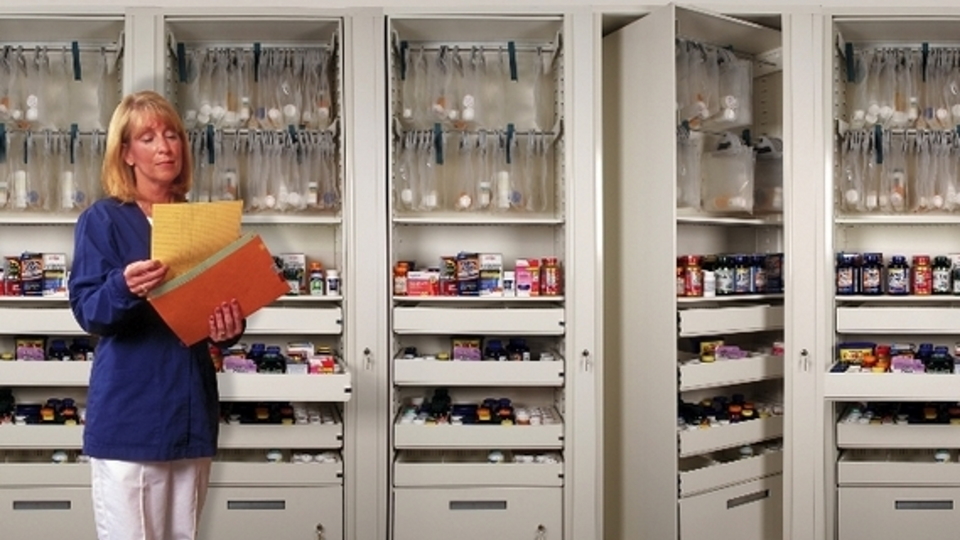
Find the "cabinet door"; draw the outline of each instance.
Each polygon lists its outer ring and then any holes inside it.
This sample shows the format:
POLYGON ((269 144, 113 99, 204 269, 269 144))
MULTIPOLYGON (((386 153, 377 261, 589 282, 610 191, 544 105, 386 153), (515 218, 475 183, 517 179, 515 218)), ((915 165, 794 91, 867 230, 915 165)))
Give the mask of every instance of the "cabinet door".
POLYGON ((89 487, 61 488, 12 488, 0 490, 0 523, 2 523, 3 537, 11 539, 25 539, 68 538, 78 540, 96 540, 97 536, 94 521, 91 495, 89 487))
MULTIPOLYGON (((680 502, 680 540, 768 540, 781 537, 782 529, 783 501, 782 478, 779 474, 775 476, 741 484, 685 499, 680 502)), ((869 538, 854 535, 852 538, 869 538)))
POLYGON ((562 538, 562 488, 497 489, 445 488, 441 489, 396 489, 394 499, 394 540, 447 540, 454 538, 461 540, 486 540, 494 538, 553 540, 562 538))
POLYGON ((922 538, 933 540, 955 538, 960 521, 960 514, 957 507, 960 502, 960 488, 926 487, 906 487, 900 488, 878 487, 844 487, 839 489, 839 536, 840 540, 867 538, 922 538))
POLYGON ((241 487, 211 487, 208 492, 201 525, 201 537, 210 540, 232 540, 240 538, 270 538, 274 540, 343 540, 343 495, 341 486, 296 488, 269 487, 263 488, 241 487))

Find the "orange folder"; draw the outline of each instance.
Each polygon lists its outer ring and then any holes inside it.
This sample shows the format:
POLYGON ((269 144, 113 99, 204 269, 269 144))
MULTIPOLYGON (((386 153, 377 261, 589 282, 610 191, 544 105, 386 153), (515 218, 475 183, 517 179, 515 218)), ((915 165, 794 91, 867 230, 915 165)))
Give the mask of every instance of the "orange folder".
POLYGON ((221 303, 236 298, 245 318, 289 291, 289 286, 279 272, 269 251, 258 234, 247 233, 189 271, 165 283, 151 292, 147 299, 167 324, 185 344, 192 345, 209 336, 209 318, 221 303))

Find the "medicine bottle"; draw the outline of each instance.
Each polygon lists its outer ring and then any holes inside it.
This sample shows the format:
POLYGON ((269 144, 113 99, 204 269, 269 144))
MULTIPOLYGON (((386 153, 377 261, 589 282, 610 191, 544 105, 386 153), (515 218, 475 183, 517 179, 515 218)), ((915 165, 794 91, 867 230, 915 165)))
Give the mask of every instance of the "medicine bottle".
POLYGON ((856 294, 854 258, 852 254, 842 252, 837 254, 836 265, 836 295, 851 295, 856 294))
POLYGON ((562 295, 561 273, 558 258, 556 257, 545 257, 542 262, 541 279, 541 295, 546 296, 557 296, 562 295))
POLYGON ((878 253, 866 253, 863 257, 863 263, 861 271, 861 294, 868 295, 881 295, 883 292, 882 277, 883 272, 882 259, 882 254, 878 253))
POLYGON ((702 297, 703 295, 701 260, 700 256, 694 255, 689 255, 685 257, 684 270, 684 296, 691 297, 702 297))
POLYGON ((916 255, 913 258, 912 284, 913 295, 928 295, 932 294, 932 270, 930 257, 926 255, 916 255))
POLYGON ((717 259, 715 256, 709 255, 704 257, 702 265, 703 275, 703 280, 702 284, 704 297, 715 297, 717 293, 716 273, 717 259))
POLYGON ((751 276, 752 292, 756 294, 764 294, 768 292, 767 283, 766 258, 764 254, 756 254, 752 256, 751 271, 751 276))
POLYGON ((341 284, 338 271, 334 269, 328 269, 326 272, 326 296, 339 296, 341 293, 341 284))
POLYGON ((951 278, 951 263, 949 258, 941 255, 934 258, 932 274, 932 293, 938 295, 950 294, 953 288, 953 284, 951 278))
POLYGON ((729 256, 723 255, 718 257, 718 262, 715 270, 717 283, 716 288, 717 295, 731 295, 735 293, 734 280, 734 275, 733 262, 729 256))
POLYGON ((322 296, 324 293, 324 278, 322 266, 319 262, 312 262, 309 267, 308 286, 308 291, 311 296, 322 296))
POLYGON ((394 296, 406 296, 408 292, 407 285, 407 278, 409 270, 408 262, 398 262, 394 268, 393 291, 394 296))
POLYGON ((749 294, 752 288, 751 278, 750 261, 748 257, 743 255, 738 255, 735 257, 734 270, 734 294, 749 294))
POLYGON ((891 295, 906 295, 910 294, 910 268, 904 256, 898 255, 894 255, 887 267, 887 293, 891 295))

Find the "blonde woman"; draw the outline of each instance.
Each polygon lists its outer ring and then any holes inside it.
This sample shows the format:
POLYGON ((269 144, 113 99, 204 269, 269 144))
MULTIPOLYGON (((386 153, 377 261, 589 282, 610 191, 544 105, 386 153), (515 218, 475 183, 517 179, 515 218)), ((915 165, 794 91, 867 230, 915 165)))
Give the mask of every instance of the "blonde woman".
POLYGON ((155 92, 141 92, 126 96, 114 111, 109 128, 101 180, 107 196, 83 212, 76 225, 74 256, 69 286, 71 308, 82 329, 99 337, 89 385, 83 450, 90 458, 95 519, 100 540, 194 540, 207 488, 212 455, 216 452, 219 419, 218 388, 208 345, 227 346, 237 342, 245 326, 236 300, 227 298, 210 316, 208 339, 190 347, 180 342, 146 300, 147 294, 161 283, 169 267, 149 257, 153 204, 183 203, 192 183, 192 162, 181 119, 168 101, 155 92))

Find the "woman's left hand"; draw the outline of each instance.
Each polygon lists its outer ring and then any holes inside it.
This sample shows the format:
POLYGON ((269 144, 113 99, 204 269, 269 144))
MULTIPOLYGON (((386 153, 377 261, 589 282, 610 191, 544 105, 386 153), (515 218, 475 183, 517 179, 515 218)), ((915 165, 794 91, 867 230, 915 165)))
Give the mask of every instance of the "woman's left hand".
POLYGON ((241 335, 243 331, 243 318, 238 301, 234 299, 229 302, 224 302, 214 310, 214 314, 209 317, 209 339, 214 342, 225 342, 241 335))

